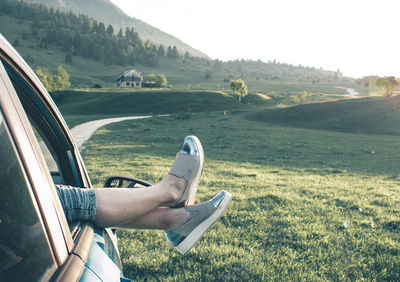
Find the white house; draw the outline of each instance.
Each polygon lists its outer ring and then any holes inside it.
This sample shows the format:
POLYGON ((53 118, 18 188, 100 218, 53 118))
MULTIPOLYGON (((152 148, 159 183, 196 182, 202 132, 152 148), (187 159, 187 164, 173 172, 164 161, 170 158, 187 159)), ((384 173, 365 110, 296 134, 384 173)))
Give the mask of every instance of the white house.
POLYGON ((122 88, 141 88, 142 86, 143 77, 141 73, 133 69, 132 70, 128 70, 120 74, 116 80, 116 86, 122 88))

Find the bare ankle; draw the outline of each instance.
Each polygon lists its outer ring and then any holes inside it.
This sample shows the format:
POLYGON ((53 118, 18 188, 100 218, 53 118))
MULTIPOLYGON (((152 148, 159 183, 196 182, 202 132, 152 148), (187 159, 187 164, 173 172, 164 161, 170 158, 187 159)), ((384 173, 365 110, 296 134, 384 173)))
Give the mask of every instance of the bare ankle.
POLYGON ((168 174, 163 180, 163 186, 166 188, 169 201, 172 204, 176 203, 182 196, 183 191, 185 186, 185 180, 184 178, 180 178, 170 174, 168 174))
POLYGON ((190 218, 190 214, 183 208, 178 208, 180 209, 169 209, 164 221, 165 231, 168 232, 175 229, 176 228, 186 222, 190 218))

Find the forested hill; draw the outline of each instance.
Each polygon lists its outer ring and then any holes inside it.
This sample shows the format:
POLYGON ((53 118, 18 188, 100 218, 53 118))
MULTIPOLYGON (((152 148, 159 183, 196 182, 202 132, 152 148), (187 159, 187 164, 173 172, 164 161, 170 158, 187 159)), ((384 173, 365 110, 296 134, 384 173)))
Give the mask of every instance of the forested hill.
MULTIPOLYGON (((48 49, 52 46, 61 47, 62 51, 66 53, 66 60, 73 55, 98 61, 102 61, 106 64, 131 65, 138 63, 153 67, 157 66, 159 57, 168 56, 172 58, 178 58, 179 54, 176 46, 169 46, 167 48, 162 45, 156 45, 148 41, 143 41, 135 30, 127 27, 124 32, 120 29, 117 33, 112 26, 97 21, 85 15, 77 15, 70 12, 61 12, 58 10, 51 9, 41 4, 28 4, 24 2, 9 0, 0 0, 0 13, 5 16, 12 17, 25 22, 27 28, 20 32, 20 37, 13 43, 17 48, 21 41, 29 41, 32 47, 43 49, 48 49)), ((7 33, 7 28, 12 30, 12 26, 1 25, 1 31, 7 33)), ((188 52, 185 56, 189 57, 188 52)))
POLYGON ((192 56, 201 57, 207 57, 205 54, 191 47, 177 38, 158 29, 138 19, 129 16, 111 2, 107 0, 24 0, 25 2, 43 4, 50 8, 59 9, 62 11, 67 12, 71 11, 76 14, 83 14, 93 18, 107 25, 111 24, 117 32, 120 28, 124 31, 126 27, 132 28, 132 26, 142 39, 148 40, 157 45, 163 44, 165 46, 176 46, 181 54, 184 54, 187 50, 192 56))

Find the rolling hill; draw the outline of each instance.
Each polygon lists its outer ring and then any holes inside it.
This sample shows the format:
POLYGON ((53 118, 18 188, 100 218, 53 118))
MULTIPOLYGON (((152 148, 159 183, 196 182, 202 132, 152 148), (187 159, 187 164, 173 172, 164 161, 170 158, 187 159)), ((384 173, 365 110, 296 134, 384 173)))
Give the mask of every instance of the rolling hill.
POLYGON ((199 90, 186 91, 162 89, 162 90, 106 90, 101 90, 81 91, 77 90, 73 91, 69 90, 53 93, 53 98, 63 114, 64 115, 73 115, 78 112, 87 115, 125 115, 148 114, 168 114, 190 112, 204 112, 220 110, 228 110, 240 108, 242 106, 237 101, 236 95, 229 95, 221 91, 199 90))
POLYGON ((304 104, 285 108, 277 108, 265 110, 249 115, 249 119, 262 122, 287 126, 292 127, 352 133, 382 135, 389 135, 400 136, 400 130, 398 123, 400 116, 400 96, 395 96, 390 98, 375 97, 371 98, 355 99, 347 99, 328 102, 304 104))

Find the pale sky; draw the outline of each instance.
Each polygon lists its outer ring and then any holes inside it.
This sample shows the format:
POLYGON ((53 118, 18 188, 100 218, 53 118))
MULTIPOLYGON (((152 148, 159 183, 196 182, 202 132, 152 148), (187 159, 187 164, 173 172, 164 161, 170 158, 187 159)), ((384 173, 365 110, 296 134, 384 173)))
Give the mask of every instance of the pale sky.
POLYGON ((274 59, 286 63, 335 70, 339 69, 347 76, 358 77, 366 75, 395 76, 400 78, 400 0, 248 0, 244 1, 234 0, 124 0, 110 0, 128 14, 179 38, 184 42, 208 55, 213 59, 227 60, 242 59, 260 59, 266 62, 274 59))

